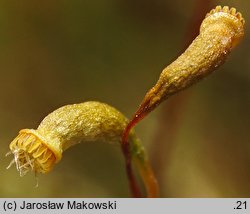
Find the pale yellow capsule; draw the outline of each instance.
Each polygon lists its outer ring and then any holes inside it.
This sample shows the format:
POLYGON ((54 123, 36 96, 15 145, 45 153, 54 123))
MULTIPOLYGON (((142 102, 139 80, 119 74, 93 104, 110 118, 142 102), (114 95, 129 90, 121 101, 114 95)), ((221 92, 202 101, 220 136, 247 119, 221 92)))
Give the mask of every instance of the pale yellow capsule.
MULTIPOLYGON (((121 142, 122 133, 128 122, 127 118, 124 115, 114 108, 106 104, 94 101, 91 101, 83 103, 63 106, 46 116, 36 130, 34 129, 24 129, 20 131, 18 136, 10 143, 10 151, 8 154, 14 154, 14 159, 9 166, 13 165, 15 162, 18 172, 19 170, 21 176, 25 175, 27 172, 32 171, 36 173, 47 173, 53 169, 54 165, 60 161, 65 150, 74 145, 81 142, 100 141, 112 143, 113 142, 121 142)), ((158 186, 152 170, 148 161, 144 148, 133 131, 129 135, 131 143, 129 148, 129 152, 137 170, 141 176, 146 188, 148 197, 158 197, 158 186)), ((131 167, 127 167, 127 173, 128 171, 131 192, 134 197, 139 197, 140 193, 131 167)))
POLYGON ((98 102, 91 101, 83 103, 63 106, 45 117, 37 129, 24 129, 20 131, 18 136, 10 143, 10 150, 14 155, 17 168, 22 176, 30 170, 36 172, 45 173, 49 172, 58 161, 62 158, 62 154, 66 149, 75 144, 84 141, 96 141, 98 140, 108 142, 120 142, 122 132, 128 121, 118 110, 106 104, 98 102))
MULTIPOLYGON (((244 34, 244 20, 241 13, 237 12, 235 8, 217 6, 217 7, 208 13, 202 23, 200 29, 200 33, 182 55, 180 56, 173 62, 163 70, 157 82, 146 94, 138 109, 124 130, 122 140, 122 145, 125 147, 129 145, 129 141, 128 140, 131 129, 141 120, 161 103, 172 95, 194 84, 211 73, 217 68, 224 63, 225 60, 231 51, 241 40, 244 34)), ((130 158, 128 153, 127 158, 128 160, 130 158)))
MULTIPOLYGON (((231 51, 241 40, 244 34, 244 20, 241 13, 237 12, 235 8, 217 6, 216 8, 212 10, 207 14, 200 27, 200 33, 182 55, 181 55, 173 62, 163 70, 157 82, 146 94, 141 104, 134 117, 128 126, 131 127, 159 105, 159 104, 172 95, 194 84, 211 73, 221 65, 222 65, 231 51)), ((128 132, 128 127, 126 132, 128 132)))

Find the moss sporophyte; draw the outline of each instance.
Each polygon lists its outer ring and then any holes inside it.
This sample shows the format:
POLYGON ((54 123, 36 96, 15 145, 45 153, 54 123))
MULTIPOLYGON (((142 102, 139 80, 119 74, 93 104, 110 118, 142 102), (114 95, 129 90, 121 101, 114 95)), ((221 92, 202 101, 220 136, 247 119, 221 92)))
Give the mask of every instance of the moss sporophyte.
MULTIPOLYGON (((182 55, 180 55, 177 59, 164 69, 160 75, 159 79, 156 83, 146 94, 138 109, 128 124, 123 134, 122 144, 126 151, 128 147, 129 142, 128 139, 130 131, 136 124, 152 111, 161 103, 169 97, 185 89, 194 84, 212 72, 225 62, 225 60, 231 51, 241 40, 244 34, 244 20, 241 13, 237 12, 235 8, 217 6, 216 8, 212 10, 207 14, 200 27, 200 33, 182 55)), ((124 152, 128 159, 130 158, 128 152, 124 152)))
MULTIPOLYGON (((24 129, 20 131, 18 136, 11 142, 10 147, 11 153, 15 156, 10 166, 15 163, 21 177, 30 171, 34 171, 36 173, 47 173, 51 171, 56 163, 58 163, 61 159, 65 150, 74 145, 81 142, 101 141, 111 143, 121 142, 122 133, 128 122, 127 118, 116 109, 106 104, 94 101, 90 101, 83 103, 63 106, 46 116, 40 124, 37 129, 24 129)), ((147 176, 154 177, 143 147, 133 130, 128 137, 131 143, 130 149, 132 161, 142 178, 150 197, 154 197, 158 195, 158 189, 156 179, 155 180, 153 195, 151 193, 152 191, 147 182, 147 176)), ((132 174, 130 181, 131 188, 137 193, 134 197, 140 197, 138 188, 132 174)))
POLYGON ((56 110, 44 118, 44 119, 36 130, 32 129, 24 129, 20 131, 18 136, 11 142, 10 147, 11 153, 15 156, 10 165, 15 164, 21 176, 25 175, 28 171, 33 171, 36 173, 46 173, 52 170, 55 164, 61 160, 64 151, 73 145, 81 142, 88 141, 121 142, 122 150, 124 154, 126 163, 126 168, 132 194, 135 197, 141 197, 140 191, 137 184, 132 168, 132 163, 140 175, 147 191, 147 197, 158 197, 159 193, 156 179, 148 161, 145 151, 139 140, 136 136, 133 127, 148 114, 155 109, 158 105, 169 97, 192 85, 211 73, 223 63, 233 48, 237 45, 244 35, 244 20, 241 14, 234 8, 218 6, 207 14, 201 25, 199 34, 183 54, 163 70, 157 82, 146 94, 141 104, 136 112, 130 122, 117 110, 109 105, 94 101, 64 106, 56 110))

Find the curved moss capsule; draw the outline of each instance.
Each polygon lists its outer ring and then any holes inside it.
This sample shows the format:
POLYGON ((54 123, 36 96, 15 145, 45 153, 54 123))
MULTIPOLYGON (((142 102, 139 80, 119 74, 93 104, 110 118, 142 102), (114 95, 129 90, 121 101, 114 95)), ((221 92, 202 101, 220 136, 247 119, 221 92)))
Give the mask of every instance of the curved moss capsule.
POLYGON ((20 165, 19 170, 23 175, 26 171, 23 166, 28 163, 26 169, 29 169, 33 171, 44 173, 48 172, 53 168, 54 164, 61 160, 63 151, 64 151, 71 146, 82 141, 96 141, 98 140, 110 142, 119 142, 121 133, 127 123, 127 119, 119 112, 111 106, 97 102, 85 102, 85 103, 69 105, 64 106, 58 109, 46 116, 36 130, 32 129, 24 129, 20 131, 18 136, 11 142, 10 149, 14 155, 18 155, 19 165, 20 165), (28 155, 28 162, 24 159, 28 155))
MULTIPOLYGON (((37 129, 24 129, 20 131, 18 136, 10 143, 10 149, 14 156, 14 161, 21 176, 25 175, 28 171, 33 171, 36 173, 47 173, 53 169, 54 165, 60 161, 65 150, 74 145, 81 142, 88 141, 121 142, 122 133, 128 122, 127 118, 122 115, 118 110, 106 104, 93 101, 64 106, 47 115, 40 124, 37 129)), ((135 165, 142 176, 143 181, 148 181, 144 178, 145 170, 152 174, 144 149, 134 132, 131 132, 130 136, 131 144, 130 150, 131 148, 132 159, 135 163, 135 165)), ((145 182, 146 187, 149 191, 149 196, 153 197, 157 195, 157 183, 155 179, 155 185, 153 195, 150 192, 152 192, 145 182)))
POLYGON ((244 34, 244 20, 241 13, 237 12, 235 8, 217 6, 217 7, 207 14, 200 27, 200 33, 182 55, 180 56, 173 62, 163 70, 157 82, 146 94, 134 116, 126 128, 123 135, 123 144, 126 144, 128 135, 131 128, 148 114, 156 108, 159 104, 172 95, 194 84, 211 73, 221 65, 222 65, 231 51, 241 40, 244 34))

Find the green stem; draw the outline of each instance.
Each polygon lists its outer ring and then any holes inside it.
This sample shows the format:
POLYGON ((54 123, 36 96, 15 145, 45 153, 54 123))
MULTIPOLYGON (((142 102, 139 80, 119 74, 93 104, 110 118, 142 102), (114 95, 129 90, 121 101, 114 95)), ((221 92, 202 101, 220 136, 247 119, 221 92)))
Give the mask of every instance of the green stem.
POLYGON ((159 190, 158 183, 150 164, 144 148, 140 141, 133 132, 130 135, 130 142, 132 162, 133 162, 136 168, 136 169, 140 175, 146 190, 148 199, 149 198, 154 198, 159 197, 159 190))

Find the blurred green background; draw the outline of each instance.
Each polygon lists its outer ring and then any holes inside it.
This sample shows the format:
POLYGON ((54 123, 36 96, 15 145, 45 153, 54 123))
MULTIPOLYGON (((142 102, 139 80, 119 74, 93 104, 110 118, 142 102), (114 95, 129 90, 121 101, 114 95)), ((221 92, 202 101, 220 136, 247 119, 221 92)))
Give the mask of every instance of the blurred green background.
POLYGON ((93 143, 83 143, 72 148, 65 152, 62 160, 48 175, 39 175, 39 187, 35 189, 36 181, 32 173, 21 178, 15 168, 5 170, 11 158, 5 158, 9 144, 22 128, 36 128, 42 119, 49 113, 62 105, 83 102, 89 100, 97 100, 114 106, 130 118, 137 108, 147 90, 154 85, 162 69, 178 56, 196 31, 203 16, 211 9, 218 4, 233 6, 241 11, 246 21, 246 31, 244 40, 232 53, 225 64, 216 72, 200 83, 168 100, 136 127, 137 133, 146 147, 149 156, 160 183, 162 197, 250 197, 250 51, 249 18, 250 2, 245 0, 212 1, 196 0, 181 1, 149 0, 37 1, 26 0, 22 1, 0 1, 0 88, 0 138, 1 146, 0 155, 1 159, 0 170, 0 197, 130 197, 129 193, 122 156, 119 145, 110 145, 99 142, 93 143))

